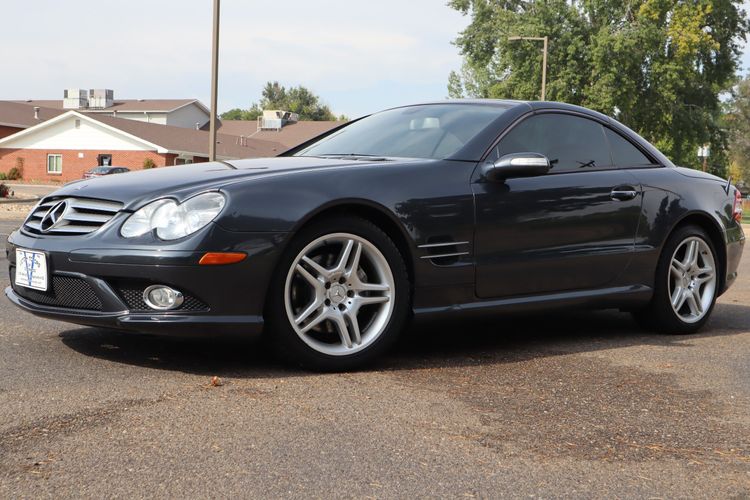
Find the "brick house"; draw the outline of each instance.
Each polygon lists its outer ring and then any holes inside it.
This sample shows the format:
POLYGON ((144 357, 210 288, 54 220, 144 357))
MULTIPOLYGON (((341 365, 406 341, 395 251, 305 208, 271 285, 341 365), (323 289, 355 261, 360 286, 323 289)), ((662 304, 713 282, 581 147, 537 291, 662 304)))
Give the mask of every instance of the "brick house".
MULTIPOLYGON (((156 167, 207 161, 208 155, 209 135, 206 131, 114 117, 104 114, 84 113, 71 109, 47 120, 17 131, 0 139, 0 172, 7 173, 11 168, 22 166, 24 180, 39 182, 67 182, 81 178, 84 172, 98 165, 113 165, 126 167, 132 170, 143 168, 146 161, 151 160, 156 167)), ((221 160, 232 159, 275 156, 289 148, 273 141, 241 137, 219 133, 217 137, 217 158, 221 160)))

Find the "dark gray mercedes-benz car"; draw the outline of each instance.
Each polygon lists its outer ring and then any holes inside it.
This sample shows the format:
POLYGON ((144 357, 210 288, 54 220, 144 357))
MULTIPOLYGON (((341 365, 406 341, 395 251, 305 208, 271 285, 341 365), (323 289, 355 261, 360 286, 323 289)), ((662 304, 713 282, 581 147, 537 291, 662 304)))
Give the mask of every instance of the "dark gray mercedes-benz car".
POLYGON ((8 241, 11 286, 5 290, 10 301, 33 314, 81 324, 148 332, 254 332, 264 327, 277 349, 290 359, 318 369, 348 369, 374 359, 393 343, 411 316, 428 317, 565 307, 616 308, 632 311, 643 324, 668 333, 691 333, 707 321, 717 297, 734 282, 744 242, 738 190, 724 179, 674 165, 653 146, 617 121, 586 109, 557 103, 497 101, 447 101, 389 109, 345 125, 274 158, 208 163, 145 171, 72 183, 45 197, 8 241))

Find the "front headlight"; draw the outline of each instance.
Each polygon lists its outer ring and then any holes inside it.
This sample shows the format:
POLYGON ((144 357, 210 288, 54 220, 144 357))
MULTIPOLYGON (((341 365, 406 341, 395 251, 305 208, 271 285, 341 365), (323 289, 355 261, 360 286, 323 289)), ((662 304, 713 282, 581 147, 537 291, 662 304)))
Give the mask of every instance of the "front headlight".
POLYGON ((164 240, 172 240, 182 238, 199 230, 211 222, 222 210, 226 201, 223 194, 216 192, 211 192, 195 196, 180 204, 170 199, 157 200, 149 204, 132 214, 123 225, 121 229, 121 235, 126 238, 136 237, 155 230, 158 237, 164 240))

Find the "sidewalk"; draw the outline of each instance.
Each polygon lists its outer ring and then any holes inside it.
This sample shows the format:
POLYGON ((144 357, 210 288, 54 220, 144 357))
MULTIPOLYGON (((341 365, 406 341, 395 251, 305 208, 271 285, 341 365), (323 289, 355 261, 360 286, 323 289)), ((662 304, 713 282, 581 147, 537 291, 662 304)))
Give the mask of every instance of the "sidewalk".
POLYGON ((48 185, 7 183, 5 183, 15 195, 11 198, 0 198, 0 220, 15 220, 24 218, 38 200, 61 186, 48 185))
POLYGON ((61 187, 61 184, 55 185, 33 184, 18 183, 11 181, 1 181, 5 184, 13 191, 14 191, 17 197, 22 198, 30 198, 28 197, 38 198, 42 197, 61 187))

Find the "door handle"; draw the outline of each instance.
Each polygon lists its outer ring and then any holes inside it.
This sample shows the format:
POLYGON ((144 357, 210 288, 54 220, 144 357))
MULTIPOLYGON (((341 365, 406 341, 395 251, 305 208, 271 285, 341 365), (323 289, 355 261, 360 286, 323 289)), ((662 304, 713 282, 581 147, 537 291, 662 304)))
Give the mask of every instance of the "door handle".
POLYGON ((638 191, 634 187, 630 186, 620 186, 613 188, 610 194, 611 199, 619 201, 625 201, 634 199, 638 195, 638 191))

